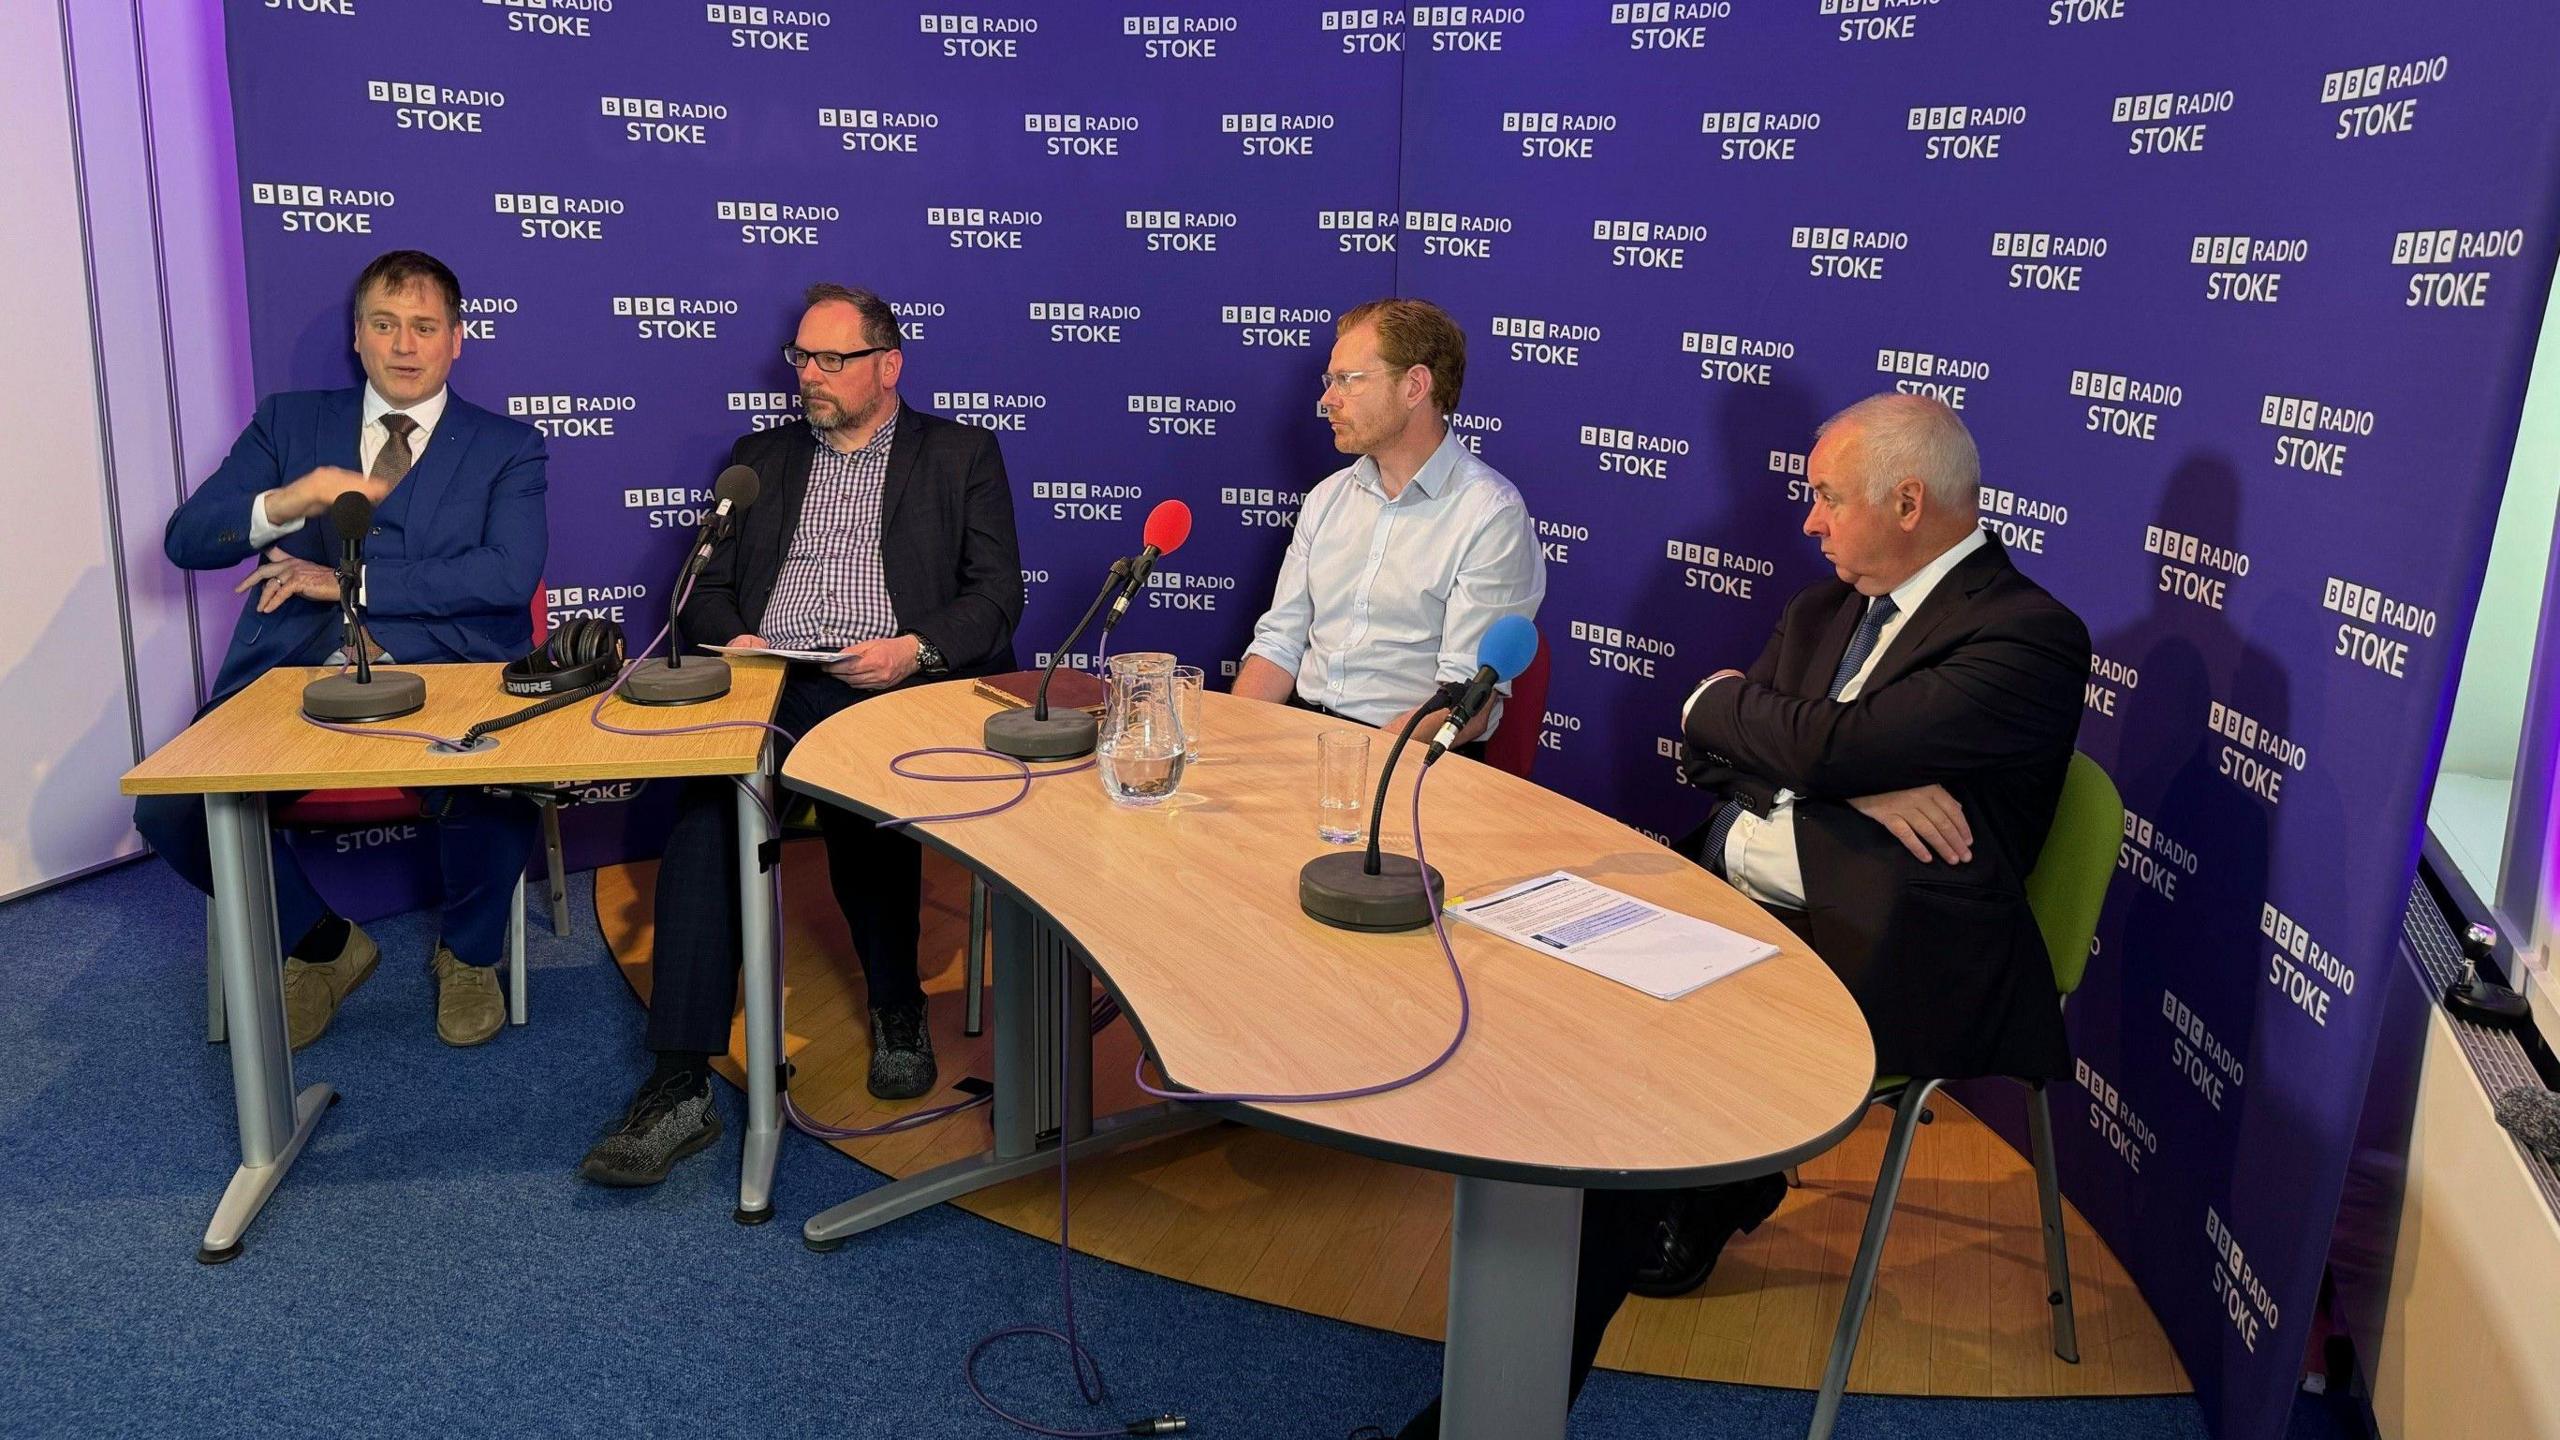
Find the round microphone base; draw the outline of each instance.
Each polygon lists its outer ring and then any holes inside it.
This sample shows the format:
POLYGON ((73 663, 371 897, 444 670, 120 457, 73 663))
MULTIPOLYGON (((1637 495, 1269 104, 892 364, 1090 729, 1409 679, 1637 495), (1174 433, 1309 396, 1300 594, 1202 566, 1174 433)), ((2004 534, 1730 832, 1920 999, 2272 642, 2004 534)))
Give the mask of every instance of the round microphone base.
POLYGON ((1308 916, 1338 928, 1371 932, 1396 932, 1429 926, 1435 908, 1445 896, 1445 883, 1436 868, 1428 869, 1429 899, 1425 897, 1421 877, 1423 869, 1412 857, 1383 852, 1378 875, 1367 873, 1365 848, 1317 856, 1300 870, 1300 904, 1308 916))
POLYGON ((378 669, 371 671, 369 681, 359 681, 353 672, 327 676, 307 684, 303 692, 302 711, 309 719, 333 723, 364 723, 392 719, 416 712, 425 705, 426 685, 421 675, 394 670, 378 669))
POLYGON ((630 704, 652 706, 679 706, 710 701, 727 695, 731 688, 731 670, 724 659, 705 657, 687 660, 681 667, 671 667, 663 660, 646 660, 634 669, 617 693, 630 704))
POLYGON ((1082 709, 1056 708, 1043 720, 1029 706, 1001 710, 987 718, 983 728, 983 748, 1025 761, 1071 760, 1088 754, 1096 748, 1098 726, 1095 717, 1082 709))

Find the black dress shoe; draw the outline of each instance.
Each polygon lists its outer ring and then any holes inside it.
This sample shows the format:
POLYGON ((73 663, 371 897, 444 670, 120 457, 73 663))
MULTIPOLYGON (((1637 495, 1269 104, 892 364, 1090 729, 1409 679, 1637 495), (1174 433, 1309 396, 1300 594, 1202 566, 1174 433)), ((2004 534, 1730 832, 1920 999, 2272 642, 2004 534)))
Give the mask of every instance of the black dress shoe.
POLYGON ((1772 1175, 1684 1194, 1658 1226, 1645 1261, 1636 1272, 1631 1293, 1652 1298, 1670 1298, 1688 1294, 1707 1281, 1723 1249, 1735 1234, 1753 1231, 1779 1208, 1787 1189, 1783 1175, 1772 1175))

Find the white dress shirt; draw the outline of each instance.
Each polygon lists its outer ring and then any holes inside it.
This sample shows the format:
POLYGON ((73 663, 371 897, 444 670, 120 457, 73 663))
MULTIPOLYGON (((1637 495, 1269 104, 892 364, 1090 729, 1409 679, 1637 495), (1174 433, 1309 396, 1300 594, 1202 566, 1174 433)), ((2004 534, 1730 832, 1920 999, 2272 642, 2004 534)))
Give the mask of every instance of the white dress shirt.
MULTIPOLYGON (((359 437, 359 473, 368 474, 390 436, 381 418, 396 409, 368 383, 365 388, 359 437)), ((450 389, 442 387, 432 396, 404 410, 416 424, 408 439, 413 464, 422 455, 445 407, 450 389)), ((269 522, 265 491, 253 498, 249 534, 251 548, 261 552, 284 536, 299 531, 306 522, 301 517, 280 525, 269 522)))
POLYGON ((1298 696, 1366 724, 1383 724, 1425 699, 1440 682, 1469 680, 1478 669, 1477 648, 1489 625, 1505 614, 1533 616, 1545 592, 1542 554, 1519 491, 1451 432, 1395 498, 1387 496, 1375 459, 1365 456, 1319 483, 1306 499, 1285 555, 1270 608, 1258 619, 1248 651, 1294 676, 1298 696))
MULTIPOLYGON (((1728 881, 1756 901, 1798 909, 1805 908, 1804 888, 1793 811, 1795 792, 1781 788, 1766 817, 1745 810, 1737 816, 1725 839, 1723 862, 1728 881)), ((1845 704, 1858 696, 1902 628, 1953 568, 1986 543, 1983 531, 1976 528, 1889 592, 1897 612, 1883 623, 1866 658, 1835 699, 1845 704)), ((1695 688, 1681 710, 1684 732, 1690 706, 1715 679, 1711 678, 1695 688)))

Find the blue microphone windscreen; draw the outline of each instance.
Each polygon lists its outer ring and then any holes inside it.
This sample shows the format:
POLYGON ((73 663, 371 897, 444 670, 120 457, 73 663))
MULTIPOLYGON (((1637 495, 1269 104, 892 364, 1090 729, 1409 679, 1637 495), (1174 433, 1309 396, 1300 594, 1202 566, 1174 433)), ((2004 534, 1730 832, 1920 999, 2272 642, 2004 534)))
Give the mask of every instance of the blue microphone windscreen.
POLYGON ((1517 614, 1500 617, 1488 629, 1479 644, 1477 655, 1479 666, 1492 668, 1501 680, 1508 681, 1526 670, 1534 659, 1539 645, 1538 633, 1533 622, 1517 614))

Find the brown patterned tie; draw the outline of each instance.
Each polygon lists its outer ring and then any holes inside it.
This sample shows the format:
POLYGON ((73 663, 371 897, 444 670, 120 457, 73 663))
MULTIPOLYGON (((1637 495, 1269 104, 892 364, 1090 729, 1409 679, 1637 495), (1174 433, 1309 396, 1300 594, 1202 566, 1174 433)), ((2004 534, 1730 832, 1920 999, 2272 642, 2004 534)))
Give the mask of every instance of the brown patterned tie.
POLYGON ((412 467, 413 459, 409 436, 417 427, 417 422, 407 414, 396 411, 384 414, 380 422, 387 431, 387 440, 369 468, 369 478, 396 485, 412 467))

